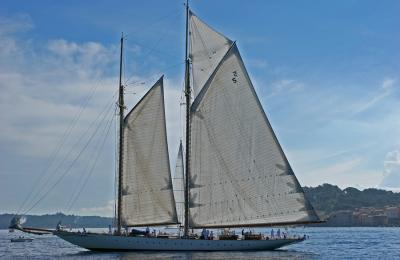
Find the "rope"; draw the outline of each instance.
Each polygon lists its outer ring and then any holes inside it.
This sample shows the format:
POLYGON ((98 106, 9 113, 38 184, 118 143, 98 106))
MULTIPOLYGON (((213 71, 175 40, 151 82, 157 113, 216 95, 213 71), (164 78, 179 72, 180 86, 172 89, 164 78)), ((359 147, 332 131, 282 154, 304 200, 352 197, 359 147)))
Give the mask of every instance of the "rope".
MULTIPOLYGON (((85 144, 83 148, 74 159, 70 165, 68 167, 51 187, 47 192, 46 192, 27 210, 23 213, 23 215, 27 214, 30 211, 37 205, 54 189, 69 172, 79 158, 86 149, 91 141, 94 137, 98 131, 100 127, 99 127, 108 114, 109 113, 105 113, 105 114, 96 128, 94 133, 93 133, 85 144)), ((79 144, 81 140, 81 137, 78 142, 79 144)), ((90 126, 88 129, 92 128, 90 126)), ((63 161, 64 163, 65 159, 65 157, 63 161)), ((73 151, 73 149, 70 150, 73 151)))
POLYGON ((47 166, 43 169, 45 169, 32 187, 30 191, 25 199, 17 211, 17 215, 18 215, 28 202, 30 198, 32 198, 35 189, 43 179, 46 175, 51 167, 55 162, 58 155, 66 141, 69 137, 72 131, 75 127, 81 116, 87 107, 90 101, 94 95, 100 84, 95 84, 86 99, 83 106, 80 109, 70 123, 68 127, 64 133, 63 134, 60 141, 56 146, 53 152, 52 151, 52 155, 48 161, 47 166))
MULTIPOLYGON (((72 153, 74 151, 74 147, 78 146, 82 141, 83 137, 87 135, 89 131, 94 125, 96 122, 101 116, 101 115, 107 111, 107 107, 109 107, 109 105, 107 105, 94 121, 93 121, 83 134, 82 134, 78 140, 71 148, 68 152, 63 159, 53 171, 55 174, 60 169, 68 158, 72 153)), ((41 187, 32 199, 31 201, 35 201, 40 195, 41 191, 46 188, 52 179, 53 176, 56 176, 54 175, 51 176, 51 177, 46 180, 46 181, 41 187)), ((113 100, 115 95, 114 93, 113 100)), ((110 103, 113 104, 113 103, 114 102, 110 103)))
MULTIPOLYGON (((175 59, 175 56, 174 56, 167 52, 162 52, 157 50, 158 45, 159 45, 166 36, 168 31, 166 30, 164 30, 160 37, 155 42, 155 44, 150 47, 146 47, 148 46, 144 44, 142 44, 136 41, 130 40, 129 41, 138 45, 145 49, 148 49, 148 52, 144 54, 142 58, 145 59, 153 53, 155 52, 161 54, 166 54, 172 57, 172 55, 175 59)), ((135 76, 133 74, 132 76, 128 78, 129 79, 125 81, 124 86, 127 86, 129 81, 135 76)), ((178 18, 183 13, 179 12, 177 14, 176 16, 176 12, 172 13, 175 14, 174 18, 178 18)), ((173 15, 169 15, 159 20, 160 21, 164 19, 164 18, 168 18, 173 15)), ((165 69, 160 70, 163 71, 165 71, 165 69)), ((133 33, 129 33, 127 35, 131 34, 133 33)), ((159 72, 156 74, 160 74, 159 72)), ((143 30, 143 28, 140 29, 143 30)), ((125 38, 127 38, 126 35, 125 38)))
POLYGON ((167 19, 168 18, 177 13, 182 13, 182 9, 180 8, 175 8, 170 12, 168 13, 164 16, 158 19, 153 21, 153 22, 148 23, 148 25, 147 26, 143 26, 139 29, 137 29, 127 33, 125 36, 127 36, 131 34, 137 33, 139 32, 148 31, 147 29, 160 22, 167 19))
POLYGON ((79 191, 73 198, 72 196, 73 199, 68 208, 67 211, 69 213, 71 209, 79 197, 85 187, 97 164, 99 158, 102 153, 104 146, 110 131, 112 124, 112 123, 114 120, 114 116, 116 109, 115 107, 114 113, 113 113, 111 118, 107 123, 105 129, 105 133, 101 144, 99 148, 95 157, 95 160, 90 170, 86 176, 86 177, 83 184, 79 190, 79 191))
MULTIPOLYGON (((78 182, 75 182, 79 184, 80 183, 83 181, 87 173, 91 172, 90 171, 89 169, 91 168, 90 165, 92 164, 93 160, 91 160, 91 161, 87 163, 85 169, 82 170, 83 174, 81 174, 81 175, 78 182)), ((105 130, 106 131, 108 124, 109 121, 107 121, 107 123, 103 126, 105 126, 103 131, 101 132, 104 134, 99 134, 99 138, 104 135, 105 130)), ((70 205, 73 199, 73 198, 77 192, 73 192, 69 201, 67 204, 68 205, 70 205)), ((98 148, 99 144, 98 144, 91 150, 95 150, 96 152, 96 154, 100 151, 98 148)), ((78 184, 75 189, 75 191, 78 191, 80 186, 78 184)), ((96 156, 95 157, 91 156, 89 157, 94 158, 96 158, 96 156)), ((113 114, 111 118, 112 120, 113 118, 113 114)), ((86 159, 85 163, 87 161, 86 159)))
POLYGON ((181 62, 165 67, 162 69, 158 71, 152 76, 148 77, 143 80, 143 79, 135 81, 129 83, 129 81, 135 76, 131 76, 125 83, 124 86, 126 87, 130 86, 134 86, 139 83, 142 85, 149 83, 154 83, 155 79, 156 80, 167 71, 168 71, 174 68, 183 64, 184 64, 184 62, 181 62))

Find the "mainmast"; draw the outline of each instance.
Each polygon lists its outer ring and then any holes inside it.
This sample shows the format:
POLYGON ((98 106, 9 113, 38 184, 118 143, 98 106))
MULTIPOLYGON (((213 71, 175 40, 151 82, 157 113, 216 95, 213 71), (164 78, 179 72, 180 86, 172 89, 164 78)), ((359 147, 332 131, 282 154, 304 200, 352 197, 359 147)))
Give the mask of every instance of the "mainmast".
POLYGON ((185 166, 186 164, 185 176, 184 203, 185 207, 184 230, 184 237, 189 237, 189 200, 190 194, 189 190, 190 170, 190 127, 190 113, 191 99, 190 76, 190 65, 188 53, 188 43, 189 29, 188 25, 189 21, 189 9, 188 0, 186 0, 186 31, 185 54, 185 86, 186 108, 186 135, 185 152, 186 150, 185 157, 185 166))
POLYGON ((123 134, 124 114, 124 97, 122 81, 122 74, 123 52, 123 33, 120 42, 120 65, 119 70, 120 68, 119 77, 119 98, 118 102, 119 110, 119 152, 118 183, 118 200, 117 223, 117 231, 119 235, 121 233, 121 229, 122 201, 121 202, 122 196, 122 182, 123 160, 123 142, 124 138, 123 134))

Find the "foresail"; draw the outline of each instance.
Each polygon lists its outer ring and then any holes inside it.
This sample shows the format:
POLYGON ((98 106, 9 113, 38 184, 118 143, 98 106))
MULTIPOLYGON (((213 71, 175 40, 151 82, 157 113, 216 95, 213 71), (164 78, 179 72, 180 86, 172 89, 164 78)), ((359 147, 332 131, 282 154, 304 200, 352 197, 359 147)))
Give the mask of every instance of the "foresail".
POLYGON ((194 14, 190 11, 189 18, 190 56, 192 64, 193 88, 195 97, 200 92, 202 87, 215 69, 219 62, 224 56, 232 44, 232 41, 216 31, 203 22, 194 14))
POLYGON ((235 43, 223 58, 195 100, 192 106, 191 135, 190 190, 190 227, 217 227, 256 226, 291 223, 302 223, 318 221, 318 217, 310 204, 307 200, 276 138, 254 90, 235 43))
POLYGON ((175 173, 173 179, 173 186, 174 196, 176 204, 176 208, 179 222, 182 224, 184 223, 184 173, 183 152, 182 143, 181 141, 179 148, 178 154, 176 162, 175 173))
POLYGON ((163 86, 163 78, 161 78, 147 93, 138 103, 125 118, 124 127, 123 179, 122 200, 122 222, 123 226, 140 226, 168 224, 173 224, 178 223, 173 194, 168 152, 166 129, 163 86))

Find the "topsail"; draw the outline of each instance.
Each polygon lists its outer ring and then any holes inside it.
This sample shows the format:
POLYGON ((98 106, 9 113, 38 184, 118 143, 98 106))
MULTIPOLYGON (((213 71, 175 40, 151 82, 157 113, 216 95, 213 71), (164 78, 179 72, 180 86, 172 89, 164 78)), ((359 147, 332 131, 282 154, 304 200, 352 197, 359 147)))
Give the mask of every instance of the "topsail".
POLYGON ((193 85, 194 95, 196 96, 201 90, 201 89, 229 48, 232 44, 232 41, 223 35, 219 33, 200 20, 194 13, 190 12, 189 15, 189 20, 190 52, 190 57, 192 65, 193 85))
POLYGON ((167 143, 163 86, 163 78, 161 78, 147 93, 138 103, 125 118, 124 131, 123 177, 122 206, 122 215, 123 225, 128 226, 146 226, 151 225, 174 224, 178 222, 173 194, 167 143))

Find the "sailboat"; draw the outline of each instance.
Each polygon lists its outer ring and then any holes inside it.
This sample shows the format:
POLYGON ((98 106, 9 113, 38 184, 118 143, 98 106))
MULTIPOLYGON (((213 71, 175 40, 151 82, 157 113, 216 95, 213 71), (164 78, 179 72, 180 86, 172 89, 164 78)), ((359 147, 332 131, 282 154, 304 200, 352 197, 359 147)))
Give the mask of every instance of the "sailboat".
POLYGON ((171 176, 167 139, 163 78, 162 76, 125 117, 124 91, 121 78, 124 39, 121 37, 119 96, 119 142, 117 219, 116 232, 107 234, 68 231, 58 228, 53 234, 71 243, 87 249, 99 251, 130 250, 218 251, 272 250, 303 241, 303 237, 284 237, 276 238, 259 235, 235 235, 233 229, 240 228, 297 225, 321 222, 306 197, 281 147, 258 98, 235 42, 213 29, 192 12, 186 3, 185 101, 186 107, 185 142, 180 144, 174 181, 171 176), (176 225, 183 227, 183 235, 159 235, 148 232, 127 232, 129 228, 163 226, 176 225), (208 235, 207 229, 222 229, 221 234, 213 236, 208 235), (203 228, 201 239, 192 232, 203 228))

